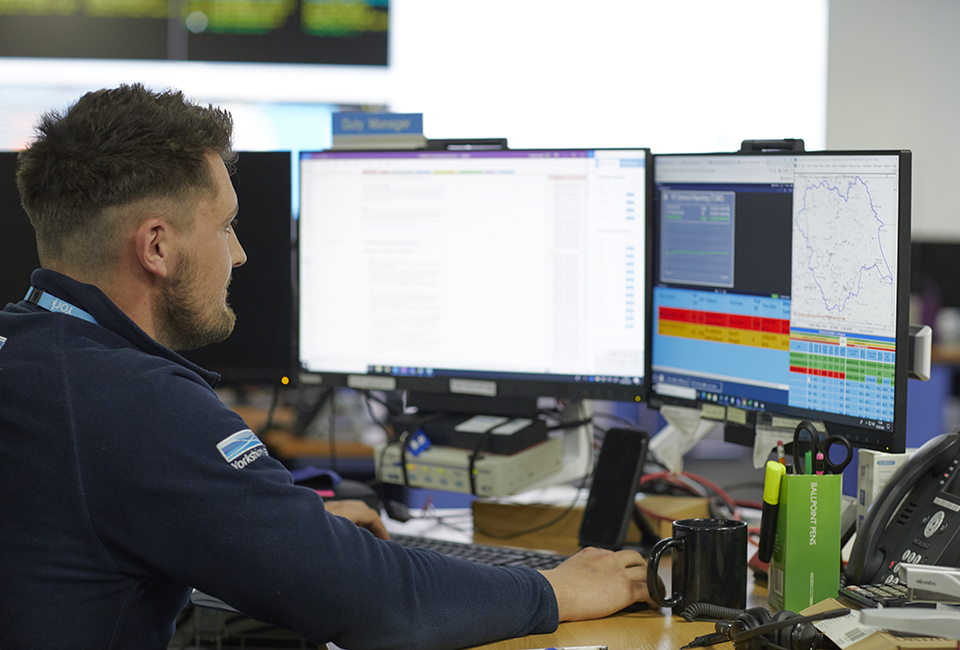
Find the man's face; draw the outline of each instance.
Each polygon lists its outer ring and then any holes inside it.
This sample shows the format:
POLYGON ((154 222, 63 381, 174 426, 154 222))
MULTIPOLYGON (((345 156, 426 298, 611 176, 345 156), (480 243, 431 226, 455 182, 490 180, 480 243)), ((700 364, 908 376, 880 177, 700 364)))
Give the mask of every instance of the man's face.
POLYGON ((157 327, 161 342, 172 349, 189 350, 225 340, 233 330, 236 318, 227 301, 227 288, 230 281, 232 268, 242 265, 247 259, 234 231, 233 224, 238 209, 237 198, 222 160, 218 156, 210 154, 207 159, 215 178, 217 190, 215 196, 206 197, 196 202, 193 228, 179 234, 178 256, 175 268, 162 287, 157 308, 157 327))

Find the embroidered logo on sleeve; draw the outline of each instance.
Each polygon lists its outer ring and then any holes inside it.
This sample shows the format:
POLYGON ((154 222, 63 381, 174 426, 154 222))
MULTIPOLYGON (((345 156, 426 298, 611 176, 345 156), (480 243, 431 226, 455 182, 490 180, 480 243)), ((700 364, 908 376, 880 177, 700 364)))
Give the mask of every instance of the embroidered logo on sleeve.
POLYGON ((230 435, 216 445, 224 459, 237 469, 242 469, 258 458, 268 455, 266 448, 256 435, 249 428, 230 435))
POLYGON ((5 344, 7 340, 6 337, 0 336, 0 348, 1 350, 4 344, 5 344))

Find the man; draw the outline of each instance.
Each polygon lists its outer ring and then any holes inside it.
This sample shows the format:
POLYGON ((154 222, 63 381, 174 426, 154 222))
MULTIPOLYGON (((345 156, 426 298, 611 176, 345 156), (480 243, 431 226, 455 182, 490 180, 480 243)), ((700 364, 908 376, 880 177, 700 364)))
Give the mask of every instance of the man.
POLYGON ((178 92, 154 93, 136 85, 89 93, 64 112, 44 115, 31 146, 20 154, 17 180, 23 204, 35 229, 42 268, 34 272, 26 299, 0 314, 0 648, 165 648, 192 586, 220 598, 252 617, 298 632, 316 643, 331 641, 348 648, 454 648, 555 629, 559 621, 605 616, 647 596, 644 561, 637 553, 587 549, 554 570, 492 569, 392 544, 376 512, 357 502, 325 503, 313 491, 297 487, 238 416, 221 404, 212 388, 218 378, 174 353, 224 339, 235 324, 226 296, 232 269, 247 259, 234 231, 238 205, 229 177, 232 123, 228 113, 191 104, 178 92))

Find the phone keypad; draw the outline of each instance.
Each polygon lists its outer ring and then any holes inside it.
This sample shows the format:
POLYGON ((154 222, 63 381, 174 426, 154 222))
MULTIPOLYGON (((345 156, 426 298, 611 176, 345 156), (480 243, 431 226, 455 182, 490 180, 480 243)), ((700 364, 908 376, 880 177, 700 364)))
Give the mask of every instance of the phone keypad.
POLYGON ((902 606, 908 601, 906 585, 898 583, 885 584, 853 585, 840 588, 839 595, 852 601, 863 608, 893 607, 902 606))

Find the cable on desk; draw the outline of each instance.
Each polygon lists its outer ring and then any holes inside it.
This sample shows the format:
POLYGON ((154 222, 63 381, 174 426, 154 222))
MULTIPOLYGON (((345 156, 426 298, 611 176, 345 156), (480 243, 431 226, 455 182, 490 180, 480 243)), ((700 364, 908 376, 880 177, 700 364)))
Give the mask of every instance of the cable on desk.
POLYGON ((274 387, 270 405, 268 409, 266 421, 262 425, 258 434, 261 435, 275 427, 273 422, 275 413, 279 401, 281 385, 278 382, 274 387))
POLYGON ((577 428, 593 424, 593 417, 586 418, 573 422, 563 422, 564 407, 559 405, 564 404, 563 400, 559 400, 557 408, 544 408, 539 411, 539 415, 545 419, 548 418, 555 420, 556 424, 546 426, 548 431, 553 431, 577 428))
POLYGON ((395 405, 391 404, 388 399, 381 398, 374 393, 376 392, 369 390, 363 390, 362 393, 367 399, 378 403, 385 407, 390 415, 403 415, 403 410, 395 405))
POLYGON ((391 408, 391 405, 385 400, 380 399, 374 396, 371 391, 366 390, 361 392, 364 398, 364 403, 371 421, 380 427, 384 432, 388 439, 392 437, 391 432, 386 423, 379 420, 374 413, 372 407, 371 402, 376 402, 385 407, 390 414, 396 415, 400 414, 395 409, 391 408))
POLYGON ((643 476, 640 481, 641 491, 654 494, 669 494, 679 490, 684 494, 708 498, 711 515, 720 515, 725 518, 738 520, 742 518, 739 505, 721 488, 707 479, 697 475, 686 472, 677 475, 664 471, 643 476))
POLYGON ((685 650, 692 648, 714 645, 718 643, 726 642, 728 640, 726 636, 719 633, 715 632, 709 634, 697 637, 689 643, 681 647, 680 650, 685 650))
MULTIPOLYGON (((749 481, 724 487, 724 491, 728 494, 741 490, 752 489, 762 490, 763 486, 763 481, 749 481)), ((762 509, 762 501, 756 501, 748 499, 733 499, 741 508, 750 508, 758 511, 762 509)))
POLYGON ((468 469, 470 485, 470 494, 478 497, 476 489, 476 472, 475 467, 476 461, 482 458, 482 452, 486 447, 492 435, 492 429, 481 434, 473 450, 468 459, 468 469))
MULTIPOLYGON (((399 438, 391 444, 395 444, 399 443, 400 447, 400 461, 404 487, 410 488, 407 464, 407 451, 410 439, 416 430, 416 428, 410 428, 401 432, 399 438)), ((383 467, 383 458, 381 458, 381 467, 383 467)), ((384 451, 386 450, 387 446, 385 446, 384 451)))
POLYGON ((329 402, 329 459, 331 469, 336 472, 338 468, 335 431, 336 427, 336 388, 332 387, 329 402))
POLYGON ((472 518, 472 513, 468 510, 458 514, 440 514, 434 509, 418 516, 411 516, 410 519, 421 521, 432 521, 439 525, 460 533, 470 533, 473 529, 469 526, 464 527, 453 523, 449 520, 464 519, 469 522, 472 518))
POLYGON ((547 431, 553 431, 573 429, 592 424, 592 417, 572 422, 564 422, 547 427, 547 431))
POLYGON ((743 609, 730 608, 703 602, 699 602, 692 604, 684 609, 681 615, 686 621, 691 622, 695 620, 708 620, 712 621, 723 620, 734 620, 740 615, 744 613, 743 609))
POLYGON ((297 406, 297 414, 295 423, 291 431, 295 437, 303 436, 328 400, 332 397, 333 387, 322 388, 314 403, 307 406, 304 405, 304 395, 305 391, 301 390, 299 395, 300 399, 297 406))
POLYGON ((407 454, 410 438, 426 423, 443 415, 442 413, 437 412, 427 414, 423 416, 412 419, 407 427, 395 435, 393 439, 388 441, 381 452, 381 469, 383 466, 383 461, 385 452, 388 447, 394 444, 400 444, 401 466, 404 487, 410 488, 407 466, 407 454))
POLYGON ((268 453, 275 458, 281 457, 280 455, 271 443, 265 434, 274 428, 274 417, 276 409, 279 403, 280 397, 281 385, 278 383, 274 388, 273 393, 265 422, 260 427, 256 434, 267 448, 268 453))
POLYGON ((552 519, 542 524, 523 530, 505 534, 498 534, 474 527, 474 531, 492 539, 504 540, 508 540, 541 531, 551 527, 557 524, 573 511, 577 504, 582 491, 585 487, 588 479, 591 479, 596 469, 595 457, 591 456, 591 466, 589 470, 581 479, 577 487, 573 498, 568 506, 562 512, 552 519))
POLYGON ((604 418, 613 420, 625 425, 629 428, 636 429, 640 429, 642 428, 638 422, 633 422, 628 419, 612 413, 594 412, 593 417, 594 419, 599 418, 604 418))

